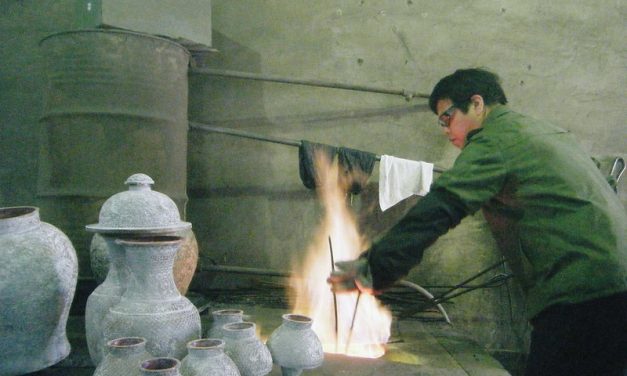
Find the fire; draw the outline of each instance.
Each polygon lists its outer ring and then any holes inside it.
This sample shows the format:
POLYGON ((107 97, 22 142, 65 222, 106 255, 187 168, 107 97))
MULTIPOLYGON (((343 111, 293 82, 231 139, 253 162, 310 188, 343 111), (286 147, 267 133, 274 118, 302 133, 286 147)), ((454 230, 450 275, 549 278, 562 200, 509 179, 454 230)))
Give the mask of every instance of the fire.
POLYGON ((330 247, 332 247, 335 262, 355 259, 369 244, 359 233, 356 220, 353 213, 348 207, 345 200, 346 194, 338 180, 338 167, 336 162, 332 164, 320 158, 317 162, 316 167, 322 186, 317 189, 322 203, 325 209, 325 214, 319 229, 307 251, 305 260, 300 260, 293 266, 294 276, 289 281, 295 292, 292 304, 292 312, 308 316, 313 319, 313 329, 321 340, 325 352, 377 359, 385 353, 385 344, 389 338, 392 318, 391 312, 372 296, 367 294, 361 294, 357 305, 358 293, 336 293, 337 305, 337 336, 333 294, 326 280, 332 268, 330 247))

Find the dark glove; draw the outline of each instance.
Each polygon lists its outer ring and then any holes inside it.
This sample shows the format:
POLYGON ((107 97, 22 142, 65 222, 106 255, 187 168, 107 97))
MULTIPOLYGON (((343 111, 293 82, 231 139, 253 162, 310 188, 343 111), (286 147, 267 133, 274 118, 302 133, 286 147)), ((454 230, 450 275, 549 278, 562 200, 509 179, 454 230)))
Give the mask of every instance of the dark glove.
POLYGON ((355 260, 347 261, 341 261, 335 263, 337 270, 331 273, 327 281, 331 285, 331 289, 335 292, 340 293, 357 291, 357 290, 371 294, 378 294, 373 289, 372 276, 367 258, 362 257, 355 260))

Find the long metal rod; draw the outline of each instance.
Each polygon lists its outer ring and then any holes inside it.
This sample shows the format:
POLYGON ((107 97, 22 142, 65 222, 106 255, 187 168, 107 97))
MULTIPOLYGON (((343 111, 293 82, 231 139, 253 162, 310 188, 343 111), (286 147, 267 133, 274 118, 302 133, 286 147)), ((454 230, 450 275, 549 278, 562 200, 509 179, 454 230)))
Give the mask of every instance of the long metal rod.
MULTIPOLYGON (((337 300, 337 296, 335 291, 332 291, 334 308, 335 328, 336 350, 337 351, 339 336, 339 328, 338 315, 337 300)), ((332 244, 331 237, 330 234, 328 238, 330 254, 331 262, 331 268, 332 272, 335 272, 335 266, 333 249, 332 244)))
POLYGON ((409 91, 405 89, 391 89, 362 85, 348 84, 308 79, 299 79, 280 77, 279 76, 238 71, 214 69, 210 68, 191 68, 189 71, 190 74, 203 74, 224 77, 274 82, 279 83, 292 84, 330 88, 356 91, 371 92, 383 94, 398 95, 402 96, 407 100, 414 98, 429 98, 429 94, 409 91))
POLYGON ((359 289, 355 305, 351 323, 347 340, 346 345, 345 353, 348 355, 348 351, 352 337, 355 321, 359 303, 362 293, 359 289))
MULTIPOLYGON (((244 131, 227 128, 214 127, 204 124, 190 121, 189 124, 190 128, 210 132, 225 134, 240 137, 280 144, 297 147, 302 145, 301 141, 277 137, 265 136, 260 135, 244 131)), ((433 171, 440 173, 446 171, 442 168, 434 166, 433 171)), ((375 160, 380 161, 381 157, 380 155, 375 155, 375 160)))
POLYGON ((478 273, 458 284, 447 291, 439 295, 433 299, 434 302, 439 303, 445 300, 447 300, 449 295, 456 290, 464 286, 468 283, 476 279, 486 273, 504 264, 506 260, 500 260, 500 261, 488 267, 482 271, 478 273))
MULTIPOLYGON (((478 289, 489 287, 493 287, 495 282, 493 278, 491 280, 464 290, 459 291, 455 293, 450 294, 440 299, 434 300, 438 303, 444 303, 449 301, 452 299, 478 289)), ((512 278, 514 276, 510 274, 504 274, 499 277, 497 282, 504 282, 508 279, 512 278)))

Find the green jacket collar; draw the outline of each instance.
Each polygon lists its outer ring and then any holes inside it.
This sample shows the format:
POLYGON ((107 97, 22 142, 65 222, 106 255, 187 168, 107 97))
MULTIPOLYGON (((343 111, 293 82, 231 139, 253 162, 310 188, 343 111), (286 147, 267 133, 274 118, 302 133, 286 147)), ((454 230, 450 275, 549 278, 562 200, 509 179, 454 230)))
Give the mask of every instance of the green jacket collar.
POLYGON ((466 139, 465 146, 469 143, 473 136, 480 132, 486 127, 490 127, 494 121, 496 119, 506 113, 512 111, 505 105, 499 105, 494 106, 484 121, 481 127, 473 130, 468 133, 466 139))

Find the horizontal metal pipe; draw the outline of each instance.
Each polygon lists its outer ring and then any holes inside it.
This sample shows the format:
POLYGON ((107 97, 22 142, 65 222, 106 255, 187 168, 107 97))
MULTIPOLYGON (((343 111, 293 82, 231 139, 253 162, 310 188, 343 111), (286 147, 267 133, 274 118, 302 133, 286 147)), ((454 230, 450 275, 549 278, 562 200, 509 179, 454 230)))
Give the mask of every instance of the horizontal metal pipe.
POLYGON ((289 272, 276 271, 264 269, 245 267, 240 267, 220 265, 208 265, 201 268, 202 271, 221 272, 239 274, 248 274, 269 276, 284 277, 289 277, 293 274, 289 272))
MULTIPOLYGON (((190 121, 189 124, 190 128, 204 131, 224 134, 246 138, 291 146, 300 147, 303 142, 295 140, 270 136, 264 136, 244 131, 226 128, 213 127, 205 124, 190 121)), ((445 171, 444 169, 434 166, 433 170, 440 173, 445 171)), ((380 155, 376 155, 375 159, 380 162, 381 156, 380 155)))
POLYGON ((401 95, 407 100, 414 98, 429 98, 428 94, 415 92, 411 92, 405 89, 391 89, 362 85, 346 84, 342 83, 322 81, 320 80, 287 78, 271 75, 237 71, 215 69, 209 68, 191 68, 189 71, 190 74, 204 74, 216 76, 264 81, 311 86, 331 88, 358 91, 380 93, 380 94, 401 95))
POLYGON ((214 127, 204 124, 190 121, 189 124, 192 129, 197 129, 211 132, 224 134, 246 138, 257 140, 264 141, 286 145, 290 146, 301 147, 301 141, 292 140, 283 138, 268 136, 263 136, 239 130, 224 128, 214 127))

